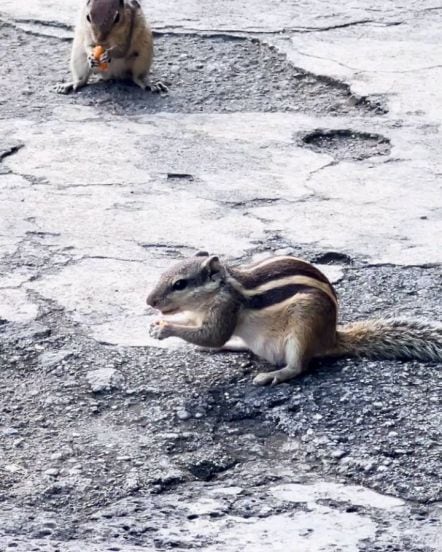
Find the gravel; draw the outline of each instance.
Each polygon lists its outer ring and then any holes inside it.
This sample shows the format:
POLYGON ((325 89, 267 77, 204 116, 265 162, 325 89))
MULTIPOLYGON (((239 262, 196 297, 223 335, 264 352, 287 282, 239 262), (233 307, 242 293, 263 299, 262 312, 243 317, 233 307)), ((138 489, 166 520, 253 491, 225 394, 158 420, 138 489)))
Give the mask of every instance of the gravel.
POLYGON ((21 113, 41 117, 48 116, 59 106, 83 104, 96 107, 108 113, 133 115, 156 112, 191 113, 225 113, 241 111, 294 111, 336 115, 382 115, 386 110, 380 101, 354 96, 346 84, 311 74, 293 66, 284 55, 261 40, 229 36, 206 36, 187 34, 166 34, 156 37, 156 54, 152 78, 163 80, 171 88, 168 95, 154 95, 138 90, 131 84, 117 83, 99 83, 69 97, 59 96, 51 91, 58 81, 70 79, 68 64, 71 43, 51 38, 34 36, 0 23, 0 41, 10 54, 4 61, 4 70, 8 77, 2 89, 2 117, 17 116, 21 113), (48 60, 49 51, 51 61, 49 73, 48 60))
MULTIPOLYGON (((311 372, 292 383, 271 388, 256 388, 242 366, 249 364, 253 373, 267 366, 247 354, 204 354, 189 348, 176 352, 158 349, 113 347, 95 343, 60 309, 41 299, 39 320, 27 326, 5 323, 0 328, 1 483, 0 543, 15 543, 20 551, 20 539, 51 539, 37 550, 56 550, 56 542, 64 542, 60 549, 69 550, 70 543, 87 541, 93 526, 94 542, 185 549, 189 540, 210 551, 224 532, 218 524, 232 516, 255 520, 272 519, 274 524, 280 515, 299 516, 300 504, 268 499, 273 485, 296 480, 306 485, 325 480, 336 480, 346 487, 359 484, 406 501, 405 509, 385 512, 350 502, 327 503, 336 516, 358 515, 375 524, 389 523, 386 541, 401 550, 432 550, 422 547, 409 548, 409 542, 399 528, 408 515, 428 543, 439 515, 441 458, 439 421, 441 378, 439 366, 414 362, 351 360, 318 363, 311 372), (248 490, 229 505, 224 502, 206 514, 215 533, 188 526, 182 521, 195 514, 182 509, 191 496, 203 501, 237 485, 248 490), (66 351, 76 351, 65 363, 62 378, 52 363, 41 362, 41 355, 63 358, 66 351), (35 350, 36 341, 44 350, 44 354, 35 350)), ((400 315, 415 313, 430 320, 440 309, 439 271, 435 268, 370 267, 354 261, 337 285, 344 306, 342 316, 347 320, 385 314, 400 315)))

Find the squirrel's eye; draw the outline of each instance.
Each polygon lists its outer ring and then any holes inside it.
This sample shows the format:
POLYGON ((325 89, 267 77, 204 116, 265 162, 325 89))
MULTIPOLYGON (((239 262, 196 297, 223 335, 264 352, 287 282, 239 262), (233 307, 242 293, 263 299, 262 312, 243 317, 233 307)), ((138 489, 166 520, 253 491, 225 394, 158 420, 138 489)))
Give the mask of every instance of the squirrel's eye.
POLYGON ((91 18, 89 14, 88 13, 86 17, 88 22, 90 23, 91 22, 91 18))
POLYGON ((118 23, 120 20, 120 14, 118 11, 114 19, 114 24, 118 23))
POLYGON ((178 279, 173 285, 173 290, 182 290, 186 288, 187 286, 187 281, 184 279, 178 279))

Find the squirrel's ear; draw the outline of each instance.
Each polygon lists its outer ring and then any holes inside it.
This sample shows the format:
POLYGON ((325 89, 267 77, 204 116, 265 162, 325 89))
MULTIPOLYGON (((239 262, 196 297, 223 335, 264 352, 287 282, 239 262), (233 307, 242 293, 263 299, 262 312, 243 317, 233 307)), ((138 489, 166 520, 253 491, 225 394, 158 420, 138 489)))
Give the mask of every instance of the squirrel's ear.
POLYGON ((206 251, 199 251, 193 256, 198 257, 208 257, 209 255, 210 254, 206 251))
POLYGON ((222 266, 218 256, 209 256, 205 262, 204 260, 203 267, 208 271, 209 277, 211 277, 221 272, 222 268, 222 266))

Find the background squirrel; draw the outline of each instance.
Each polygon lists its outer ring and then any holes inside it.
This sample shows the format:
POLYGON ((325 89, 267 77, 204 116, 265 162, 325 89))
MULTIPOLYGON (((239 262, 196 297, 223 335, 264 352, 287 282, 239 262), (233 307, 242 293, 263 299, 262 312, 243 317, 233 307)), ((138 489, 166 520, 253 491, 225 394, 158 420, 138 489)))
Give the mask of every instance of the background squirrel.
POLYGON ((155 321, 150 328, 151 336, 160 339, 178 337, 203 347, 249 350, 271 363, 283 367, 274 371, 259 374, 253 379, 257 385, 274 384, 286 381, 302 373, 307 367, 311 359, 319 357, 352 355, 388 359, 411 359, 442 362, 442 326, 398 319, 370 320, 337 327, 337 296, 326 276, 309 263, 290 256, 275 257, 243 267, 234 267, 224 263, 216 256, 210 256, 204 251, 195 256, 179 262, 161 276, 160 281, 147 298, 147 303, 165 315, 185 313, 186 321, 180 324, 162 319, 155 321), (240 344, 227 341, 232 338, 240 338, 240 344))
POLYGON ((79 22, 76 26, 71 57, 71 69, 73 81, 69 83, 61 83, 56 86, 56 91, 60 93, 70 93, 86 85, 92 72, 100 73, 104 79, 130 79, 141 88, 156 92, 168 90, 160 81, 154 85, 149 82, 149 74, 153 57, 153 39, 151 30, 145 18, 138 0, 87 0, 81 12, 79 22), (102 46, 104 53, 97 59, 94 53, 95 46, 102 46), (105 71, 99 67, 106 67, 105 71))

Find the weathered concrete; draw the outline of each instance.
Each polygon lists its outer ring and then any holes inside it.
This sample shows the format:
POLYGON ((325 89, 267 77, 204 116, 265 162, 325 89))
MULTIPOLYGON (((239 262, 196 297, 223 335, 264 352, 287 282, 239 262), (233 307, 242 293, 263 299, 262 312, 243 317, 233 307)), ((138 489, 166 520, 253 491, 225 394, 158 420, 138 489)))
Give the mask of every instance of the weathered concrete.
MULTIPOLYGON (((357 1, 349 5, 341 4, 330 5, 326 0, 304 0, 297 2, 286 2, 282 0, 268 0, 257 3, 253 0, 245 0, 239 3, 234 0, 225 0, 221 3, 209 0, 203 4, 197 0, 189 0, 178 5, 171 0, 166 0, 161 2, 148 4, 143 1, 146 11, 155 28, 166 28, 203 30, 244 31, 250 32, 259 31, 264 33, 319 32, 335 27, 355 26, 363 29, 367 26, 386 27, 405 21, 415 20, 420 17, 438 15, 439 6, 430 0, 424 3, 415 1, 393 0, 386 6, 384 0, 374 0, 369 3, 357 1)), ((13 0, 2 0, 2 13, 17 19, 60 22, 69 25, 76 20, 76 13, 80 4, 79 0, 66 0, 61 4, 53 0, 29 0, 25 3, 16 4, 13 0)))
POLYGON ((145 331, 152 315, 143 299, 160 272, 177 258, 203 248, 240 261, 278 251, 314 259, 338 286, 345 320, 385 314, 440 318, 442 249, 440 45, 442 41, 441 8, 428 2, 373 1, 337 4, 321 1, 159 2, 145 9, 158 32, 154 74, 170 82, 169 96, 151 96, 125 84, 95 85, 71 97, 56 96, 51 89, 58 80, 68 78, 67 60, 78 1, 0 1, 0 38, 4 73, 0 101, 0 548, 80 551, 189 549, 234 551, 287 550, 296 541, 296 551, 372 550, 435 551, 440 511, 440 369, 417 363, 346 361, 320 368, 292 385, 256 391, 250 384, 251 372, 264 366, 245 355, 204 355, 178 341, 152 342, 145 331))
MULTIPOLYGON (((94 335, 101 340, 130 344, 147 344, 145 311, 142 298, 171 258, 163 250, 190 252, 202 247, 226 256, 239 257, 254 250, 257 243, 265 243, 268 236, 283 234, 287 243, 336 249, 351 256, 362 256, 373 262, 411 264, 437 263, 441 258, 440 241, 434 238, 442 233, 436 172, 441 171, 440 161, 430 165, 425 159, 426 134, 420 149, 416 148, 412 160, 408 160, 415 135, 408 129, 388 129, 396 162, 374 158, 364 161, 347 160, 333 163, 333 158, 301 148, 295 137, 321 125, 332 129, 346 124, 330 119, 318 120, 299 115, 261 114, 216 115, 163 115, 139 117, 131 122, 91 113, 91 108, 56 109, 56 118, 36 125, 8 120, 0 122, 1 130, 26 147, 4 160, 3 166, 12 173, 1 176, 4 214, 0 222, 1 232, 17 246, 29 241, 57 253, 56 270, 28 272, 28 282, 20 282, 22 290, 31 289, 58 302, 94 328, 94 335), (193 179, 167 179, 167 173, 191 174, 193 179), (187 146, 177 160, 176 141, 187 146), (117 318, 123 322, 112 330, 109 319, 117 318), (420 182, 421 190, 416 194, 416 182, 420 182), (113 332, 121 338, 108 335, 113 332)), ((11 298, 0 313, 3 318, 12 318, 11 305, 17 294, 12 285, 11 298)), ((358 127, 373 129, 375 124, 361 121, 358 127)), ((23 301, 17 302, 17 312, 22 310, 23 301)))

